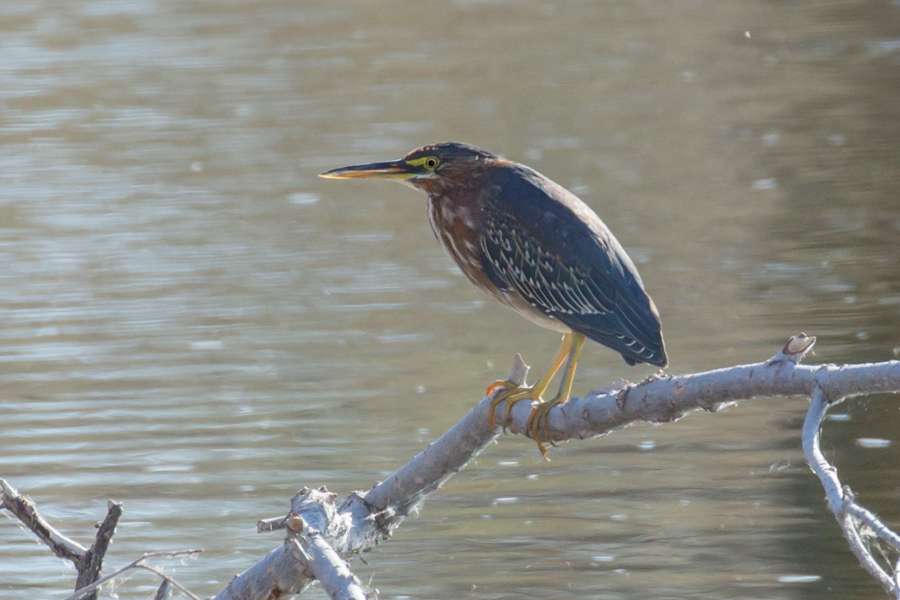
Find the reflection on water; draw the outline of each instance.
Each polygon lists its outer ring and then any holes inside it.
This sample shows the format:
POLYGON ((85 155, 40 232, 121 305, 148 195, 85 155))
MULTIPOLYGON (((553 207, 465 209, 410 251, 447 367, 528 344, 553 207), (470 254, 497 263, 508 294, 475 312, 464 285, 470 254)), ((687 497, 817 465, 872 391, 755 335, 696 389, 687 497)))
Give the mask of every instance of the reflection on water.
MULTIPOLYGON (((169 568, 196 592, 210 595, 279 542, 254 533, 256 519, 280 514, 298 487, 323 484, 343 494, 383 478, 461 416, 520 350, 531 364, 544 365, 559 341, 474 291, 432 238, 421 195, 396 185, 322 183, 315 173, 344 164, 397 157, 423 143, 453 139, 473 143, 529 164, 581 195, 609 224, 634 258, 661 312, 674 373, 765 359, 800 329, 819 336, 816 361, 885 360, 900 352, 898 86, 897 5, 843 5, 564 3, 236 3, 216 4, 87 1, 0 6, 0 358, 1 398, 0 475, 34 499, 50 519, 82 541, 89 540, 109 498, 125 501, 125 514, 106 568, 121 566, 145 551, 205 547, 203 558, 169 568)), ((853 562, 801 457, 799 437, 803 400, 759 400, 716 415, 697 415, 665 427, 634 427, 605 439, 565 445, 545 465, 529 440, 507 437, 440 492, 358 571, 389 597, 514 597, 870 598, 879 591, 853 562)), ((824 439, 846 479, 885 520, 896 523, 897 451, 897 438, 896 399, 862 400, 841 410, 850 418, 828 422, 824 439)), ((63 598, 75 578, 9 518, 0 520, 0 598, 63 598)), ((645 375, 594 344, 585 349, 575 392, 645 375)), ((118 592, 148 598, 155 582, 140 575, 118 592)))

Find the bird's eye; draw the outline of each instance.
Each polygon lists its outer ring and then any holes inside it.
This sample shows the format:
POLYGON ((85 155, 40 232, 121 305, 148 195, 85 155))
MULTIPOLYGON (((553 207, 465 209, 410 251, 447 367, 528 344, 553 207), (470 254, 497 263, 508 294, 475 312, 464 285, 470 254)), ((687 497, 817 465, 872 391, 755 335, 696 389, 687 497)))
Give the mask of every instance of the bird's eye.
POLYGON ((435 157, 427 157, 423 163, 426 169, 430 170, 434 170, 439 164, 439 160, 435 157))

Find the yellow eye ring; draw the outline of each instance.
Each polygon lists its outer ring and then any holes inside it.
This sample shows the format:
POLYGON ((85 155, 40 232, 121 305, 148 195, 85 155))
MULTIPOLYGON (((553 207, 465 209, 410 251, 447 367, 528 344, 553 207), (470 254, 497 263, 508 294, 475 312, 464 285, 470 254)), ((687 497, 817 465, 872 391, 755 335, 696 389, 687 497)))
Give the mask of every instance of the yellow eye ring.
POLYGON ((439 165, 439 160, 435 157, 429 157, 424 160, 423 164, 426 169, 432 171, 439 165))

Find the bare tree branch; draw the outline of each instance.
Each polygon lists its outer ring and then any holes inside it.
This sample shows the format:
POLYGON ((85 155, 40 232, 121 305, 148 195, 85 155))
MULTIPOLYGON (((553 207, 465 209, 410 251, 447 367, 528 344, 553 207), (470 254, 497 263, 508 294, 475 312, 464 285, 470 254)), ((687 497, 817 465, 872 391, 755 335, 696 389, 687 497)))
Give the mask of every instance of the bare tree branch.
POLYGON ((878 581, 887 592, 896 598, 900 598, 900 580, 898 580, 898 564, 893 564, 894 573, 890 574, 878 563, 863 535, 864 530, 876 536, 895 550, 900 550, 900 537, 890 529, 872 513, 857 503, 854 494, 848 486, 842 486, 837 474, 837 469, 827 461, 820 449, 819 440, 822 423, 829 408, 843 401, 844 397, 831 397, 820 388, 815 388, 803 427, 802 436, 804 453, 811 468, 821 481, 826 493, 826 500, 836 519, 846 540, 862 566, 878 581))
MULTIPOLYGON (((104 558, 119 520, 123 512, 122 504, 111 500, 107 502, 108 513, 98 528, 94 543, 84 554, 76 565, 78 572, 75 589, 79 590, 96 581, 100 576, 104 558)), ((85 596, 86 600, 96 600, 96 592, 85 596)))
POLYGON ((293 540, 310 570, 312 578, 319 580, 329 597, 336 600, 366 600, 368 596, 359 579, 354 576, 349 566, 339 555, 322 533, 330 529, 330 537, 334 538, 342 534, 342 528, 350 523, 337 518, 333 502, 337 496, 323 489, 317 490, 303 489, 292 504, 292 514, 287 521, 287 528, 293 534, 293 540))
MULTIPOLYGON (((53 528, 39 513, 31 500, 23 496, 4 480, 0 479, 0 508, 6 508, 18 517, 20 521, 30 529, 59 557, 73 562, 78 573, 75 586, 76 590, 84 589, 99 578, 102 567, 103 560, 122 512, 122 504, 108 501, 108 513, 99 527, 94 542, 90 548, 86 548, 53 528)), ((96 600, 96 591, 85 596, 86 600, 96 600)))
MULTIPOLYGON (((694 410, 715 411, 724 405, 759 396, 788 395, 812 396, 816 391, 839 397, 900 390, 900 362, 894 361, 876 364, 836 366, 800 366, 800 361, 813 346, 816 338, 802 334, 793 337, 775 356, 765 362, 682 376, 655 375, 639 383, 622 383, 558 405, 549 413, 548 429, 554 440, 580 439, 602 435, 637 422, 671 422, 694 410)), ((499 434, 488 427, 491 398, 486 397, 458 423, 397 472, 365 494, 354 492, 337 508, 332 498, 319 498, 327 515, 332 513, 339 526, 318 528, 331 547, 344 559, 367 551, 386 538, 427 496, 460 470, 499 434)), ((265 599, 270 594, 289 594, 298 592, 309 583, 307 561, 288 551, 286 543, 229 584, 215 599, 265 599)), ((533 407, 521 401, 511 411, 510 431, 528 435, 526 424, 533 407)), ((259 531, 285 527, 291 515, 259 522, 259 531)), ((510 381, 523 382, 527 368, 517 355, 510 381)), ((506 413, 502 402, 494 411, 499 424, 506 413)), ((310 490, 303 490, 292 502, 292 511, 297 512, 297 502, 310 490)))
MULTIPOLYGON (((338 508, 334 503, 334 494, 316 497, 325 513, 334 516, 330 525, 319 529, 327 542, 340 557, 347 558, 366 552, 391 535, 409 513, 432 491, 458 471, 499 434, 499 427, 492 431, 487 425, 487 415, 490 399, 486 398, 459 422, 398 471, 366 493, 352 492, 338 508)), ((254 600, 297 594, 314 580, 305 558, 295 551, 296 546, 289 535, 285 542, 244 573, 234 579, 214 599, 254 600)), ((287 516, 260 521, 257 526, 259 532, 286 527, 291 517, 287 516)), ((523 382, 528 368, 517 354, 508 379, 514 382, 523 382)), ((310 490, 305 488, 292 498, 292 514, 299 514, 303 503, 310 490)))
POLYGON ((122 513, 122 504, 112 501, 108 501, 108 513, 100 524, 92 546, 88 549, 56 530, 40 514, 32 501, 21 494, 4 480, 0 478, 0 509, 8 509, 27 527, 39 537, 59 557, 73 562, 78 572, 74 594, 70 595, 66 600, 84 599, 94 600, 101 585, 130 569, 141 568, 153 572, 163 578, 165 587, 161 586, 156 597, 165 598, 168 592, 169 586, 175 587, 195 600, 201 600, 184 587, 162 572, 144 563, 149 558, 168 558, 199 553, 203 550, 192 550, 176 552, 160 552, 146 553, 131 563, 102 578, 100 576, 103 560, 122 513))
MULTIPOLYGON (((888 592, 900 600, 898 565, 891 565, 891 574, 876 561, 866 542, 873 534, 895 551, 900 551, 900 537, 866 509, 857 504, 851 491, 839 482, 835 468, 826 461, 819 448, 819 430, 828 407, 854 395, 900 391, 900 361, 871 364, 803 366, 799 364, 816 340, 802 334, 795 336, 769 361, 689 375, 669 376, 660 373, 638 383, 622 382, 554 407, 541 434, 556 441, 596 437, 637 422, 671 422, 694 410, 714 411, 727 404, 757 396, 802 395, 812 399, 803 430, 803 444, 807 460, 825 488, 828 503, 857 558, 888 592)), ((338 505, 337 496, 323 488, 317 490, 303 489, 292 499, 290 512, 285 516, 258 521, 257 531, 287 530, 285 542, 229 584, 214 599, 264 600, 297 594, 318 578, 331 598, 359 600, 377 595, 377 591, 368 593, 352 573, 346 560, 368 551, 387 538, 422 501, 482 451, 502 430, 488 426, 492 397, 485 397, 465 417, 398 471, 366 493, 352 492, 338 505)), ((10 509, 60 556, 76 561, 96 548, 102 557, 119 516, 113 514, 114 503, 90 551, 59 533, 41 519, 33 505, 0 479, 2 507, 10 509)), ((171 586, 196 599, 187 589, 144 561, 152 557, 177 556, 186 553, 150 553, 80 590, 66 600, 81 598, 128 569, 139 568, 151 571, 164 578, 156 597, 166 597, 171 586)), ((512 408, 508 430, 528 435, 527 423, 532 407, 521 401, 512 408)), ((528 367, 517 356, 508 380, 523 385, 528 367)), ((506 413, 503 402, 494 409, 498 424, 506 413)))
MULTIPOLYGON (((790 345, 801 346, 812 339, 802 334, 793 338, 783 350, 767 362, 727 368, 697 374, 674 376, 653 376, 637 384, 628 384, 593 392, 582 398, 575 398, 550 410, 548 424, 554 440, 580 439, 598 436, 641 421, 661 423, 674 421, 691 411, 699 409, 713 412, 725 405, 759 396, 797 395, 811 397, 815 389, 821 389, 831 397, 848 397, 857 395, 900 390, 900 361, 871 364, 835 366, 831 365, 806 366, 797 364, 812 344, 807 344, 801 354, 785 354, 790 345)), ((517 405, 512 410, 514 421, 509 430, 527 435, 524 425, 532 407, 517 405)))
POLYGON ((87 551, 86 547, 66 536, 50 525, 39 513, 33 502, 28 498, 22 495, 4 480, 0 478, 0 507, 9 510, 60 558, 72 561, 77 566, 87 551))

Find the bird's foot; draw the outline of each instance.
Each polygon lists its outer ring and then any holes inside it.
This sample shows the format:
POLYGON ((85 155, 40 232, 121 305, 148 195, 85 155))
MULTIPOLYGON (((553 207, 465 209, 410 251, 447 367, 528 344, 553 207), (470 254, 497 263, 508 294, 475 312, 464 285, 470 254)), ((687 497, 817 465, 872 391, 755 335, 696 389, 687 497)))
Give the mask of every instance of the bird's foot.
POLYGON ((487 395, 490 396, 496 393, 496 395, 491 402, 490 408, 489 425, 492 430, 495 426, 495 420, 494 415, 496 407, 503 402, 507 402, 503 424, 504 433, 510 420, 510 414, 514 405, 520 401, 529 399, 538 403, 543 402, 541 395, 543 390, 535 389, 535 387, 521 385, 508 381, 496 381, 487 388, 487 395))
POLYGON ((530 432, 532 437, 536 442, 543 458, 549 462, 548 452, 544 442, 549 443, 552 447, 557 447, 551 434, 547 423, 549 412, 557 405, 566 400, 557 397, 549 401, 540 403, 539 405, 535 406, 526 424, 526 431, 530 432), (542 427, 544 434, 542 438, 541 431, 542 427))
POLYGON ((547 419, 550 409, 564 401, 558 397, 548 402, 544 401, 541 395, 542 391, 531 387, 517 385, 508 381, 498 381, 488 387, 488 395, 492 394, 501 390, 491 402, 490 415, 490 426, 493 430, 495 425, 494 414, 496 407, 506 401, 506 406, 503 426, 504 432, 509 423, 511 410, 515 404, 524 400, 531 400, 535 405, 524 429, 536 442, 543 458, 549 462, 548 454, 545 442, 552 446, 556 446, 547 426, 547 419), (544 433, 543 438, 541 432, 542 427, 544 433))

